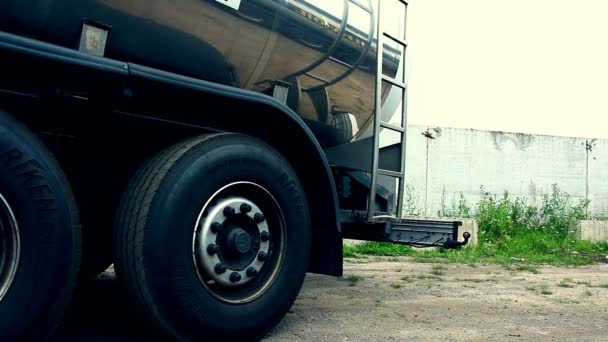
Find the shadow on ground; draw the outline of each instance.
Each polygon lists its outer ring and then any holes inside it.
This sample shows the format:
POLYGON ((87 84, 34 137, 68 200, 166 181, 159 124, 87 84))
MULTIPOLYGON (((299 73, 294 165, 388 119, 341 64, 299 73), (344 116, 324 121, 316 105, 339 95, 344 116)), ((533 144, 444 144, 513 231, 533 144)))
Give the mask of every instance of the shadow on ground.
POLYGON ((52 341, 148 341, 158 339, 159 333, 152 324, 142 319, 136 308, 129 300, 125 289, 121 287, 116 279, 108 278, 109 279, 99 278, 85 281, 78 289, 68 310, 67 315, 52 341))

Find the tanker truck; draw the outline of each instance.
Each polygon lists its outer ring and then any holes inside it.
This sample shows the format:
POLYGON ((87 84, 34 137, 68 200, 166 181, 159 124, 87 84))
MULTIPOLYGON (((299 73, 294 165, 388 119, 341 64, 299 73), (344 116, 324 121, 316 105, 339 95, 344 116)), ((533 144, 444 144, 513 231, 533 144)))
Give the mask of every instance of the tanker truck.
POLYGON ((48 337, 59 322, 79 281, 97 275, 113 263, 118 278, 140 313, 169 337, 181 340, 257 339, 283 318, 296 298, 307 272, 342 276, 342 238, 392 242, 420 247, 458 248, 468 240, 458 241, 458 222, 402 218, 405 176, 406 106, 405 34, 407 2, 398 0, 5 0, 0 2, 0 341, 35 340, 48 337))

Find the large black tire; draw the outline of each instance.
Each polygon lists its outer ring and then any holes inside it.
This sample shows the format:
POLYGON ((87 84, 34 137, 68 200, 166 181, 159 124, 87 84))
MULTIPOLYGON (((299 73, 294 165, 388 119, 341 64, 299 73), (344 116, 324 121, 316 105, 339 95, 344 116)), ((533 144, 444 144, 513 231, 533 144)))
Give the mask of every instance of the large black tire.
POLYGON ((4 283, 0 285, 6 290, 0 299, 0 336, 1 341, 26 340, 39 340, 49 335, 61 318, 75 286, 80 258, 80 230, 77 208, 71 190, 61 169, 51 154, 38 138, 25 127, 5 113, 0 112, 0 193, 3 199, 0 205, 0 216, 1 224, 0 239, 4 261, 13 260, 2 265, 0 272, 5 275, 10 273, 10 265, 15 265, 12 281, 5 281, 11 277, 2 277, 4 283), (8 247, 13 253, 6 253, 8 247))
MULTIPOLYGON (((121 204, 115 228, 115 266, 118 277, 124 281, 141 308, 170 335, 181 340, 210 340, 214 338, 229 340, 240 337, 250 340, 260 337, 280 321, 293 303, 301 287, 308 266, 311 238, 310 219, 305 195, 293 169, 273 148, 254 138, 236 134, 214 134, 195 138, 179 144, 160 154, 141 169, 131 182, 121 204), (201 270, 201 263, 208 262, 209 254, 198 254, 198 235, 193 235, 215 204, 221 203, 233 195, 241 195, 259 202, 272 236, 268 255, 256 278, 250 278, 248 283, 229 289, 205 277, 220 277, 201 270), (252 183, 264 188, 276 201, 277 211, 269 210, 269 198, 252 183), (224 187, 233 193, 217 192, 224 187)), ((252 232, 252 246, 256 246, 256 232, 252 232)), ((227 217, 222 233, 233 228, 227 228, 227 217)), ((232 217, 244 217, 243 211, 232 217)), ((258 250, 251 250, 259 257, 258 250)), ((205 252, 208 246, 201 246, 205 252)))

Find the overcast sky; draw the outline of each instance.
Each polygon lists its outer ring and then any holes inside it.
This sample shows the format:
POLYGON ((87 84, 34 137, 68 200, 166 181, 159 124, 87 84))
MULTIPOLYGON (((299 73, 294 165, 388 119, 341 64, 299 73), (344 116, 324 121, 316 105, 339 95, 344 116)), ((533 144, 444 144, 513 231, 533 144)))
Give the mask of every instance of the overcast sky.
POLYGON ((410 0, 408 18, 409 66, 409 123, 416 124, 497 130, 571 136, 608 138, 608 0, 420 0, 410 0))

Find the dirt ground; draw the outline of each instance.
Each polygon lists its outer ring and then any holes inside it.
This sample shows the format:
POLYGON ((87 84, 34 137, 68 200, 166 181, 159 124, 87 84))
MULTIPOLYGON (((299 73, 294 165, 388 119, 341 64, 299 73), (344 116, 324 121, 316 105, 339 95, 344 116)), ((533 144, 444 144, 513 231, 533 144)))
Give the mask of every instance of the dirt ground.
MULTIPOLYGON (((396 340, 419 341, 531 341, 608 341, 608 263, 572 268, 539 267, 527 269, 514 266, 510 269, 497 265, 442 265, 413 263, 407 258, 373 258, 366 259, 350 259, 345 262, 345 275, 342 279, 309 274, 298 300, 280 324, 266 337, 264 341, 373 341, 396 340)), ((139 341, 150 340, 152 328, 146 323, 138 321, 133 309, 111 275, 106 273, 102 278, 91 282, 78 293, 65 324, 56 337, 56 341, 139 341)))

